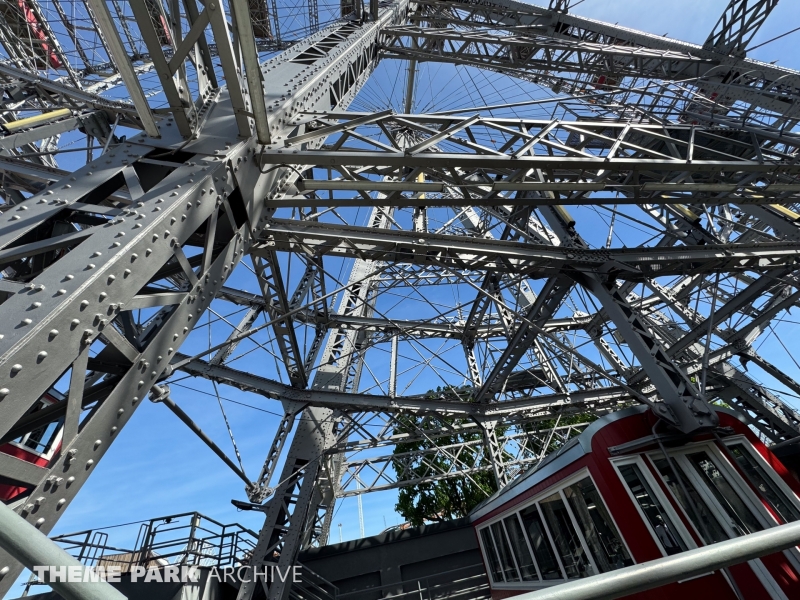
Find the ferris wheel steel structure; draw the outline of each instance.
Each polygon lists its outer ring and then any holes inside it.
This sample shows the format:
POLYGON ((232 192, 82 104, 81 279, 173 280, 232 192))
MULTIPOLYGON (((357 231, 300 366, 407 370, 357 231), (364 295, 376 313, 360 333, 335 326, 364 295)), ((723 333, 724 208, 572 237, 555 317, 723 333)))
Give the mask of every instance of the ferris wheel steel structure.
MULTIPOLYGON (((800 394, 800 385, 758 345, 800 300, 800 72, 747 58, 747 49, 778 0, 732 0, 702 47, 581 17, 563 0, 541 7, 510 0, 408 0, 281 5, 275 0, 24 0, 0 12, 2 102, 0 252, 0 435, 3 444, 57 422, 63 424, 59 451, 43 467, 0 453, 0 478, 26 490, 10 504, 20 517, 48 534, 143 401, 162 402, 192 428, 244 482, 250 501, 266 513, 252 565, 277 557, 280 568, 293 564, 301 548, 327 543, 336 498, 490 471, 501 488, 585 425, 577 418, 644 402, 674 431, 686 435, 716 427, 715 403, 735 409, 768 444, 800 437, 800 415, 780 394, 800 394), (266 397, 284 413, 258 477, 253 480, 208 437, 170 396, 170 384, 178 375, 199 377, 266 397), (412 112, 419 65, 439 62, 479 69, 547 88, 550 98, 442 111, 412 112), (379 64, 390 59, 408 69, 402 110, 348 110, 379 64), (229 332, 206 348, 184 343, 211 316, 229 332), (237 361, 253 350, 275 359, 274 373, 239 367, 237 361), (86 152, 85 164, 64 170, 57 161, 64 152, 86 152), (423 394, 412 379, 429 372, 440 391, 423 394), (588 211, 609 216, 602 232, 584 226, 588 211), (396 299, 413 297, 428 313, 411 316, 396 299), (52 388, 63 391, 63 400, 43 405, 41 399, 52 388), (258 293, 244 291, 239 272, 258 282, 258 293), (235 307, 230 320, 211 306, 235 307), (547 104, 550 117, 525 109, 547 104), (773 384, 757 380, 748 363, 773 384)), ((0 594, 8 590, 22 566, 0 550, 0 594)), ((288 598, 288 584, 269 582, 268 598, 288 598)), ((241 586, 239 600, 250 600, 258 583, 241 586)))

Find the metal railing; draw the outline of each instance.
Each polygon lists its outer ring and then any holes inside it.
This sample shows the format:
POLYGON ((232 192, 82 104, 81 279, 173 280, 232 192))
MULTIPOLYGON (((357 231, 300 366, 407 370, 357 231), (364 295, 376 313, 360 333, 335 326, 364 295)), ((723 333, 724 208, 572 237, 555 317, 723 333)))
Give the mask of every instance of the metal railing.
POLYGON ((338 594, 337 600, 362 600, 375 598, 377 592, 382 599, 401 600, 440 600, 444 599, 455 600, 474 600, 487 599, 491 597, 489 584, 484 565, 480 563, 441 572, 421 578, 413 578, 395 583, 348 592, 338 594), (395 591, 399 589, 404 591, 395 591))
POLYGON ((290 600, 336 600, 341 596, 338 587, 304 565, 300 565, 300 570, 301 578, 300 582, 293 583, 290 590, 290 600))
POLYGON ((171 565, 221 567, 247 564, 257 540, 257 534, 237 523, 227 525, 195 512, 191 512, 153 519, 143 522, 60 535, 51 538, 65 550, 87 566, 118 567, 122 573, 127 573, 135 566, 154 567, 171 565), (114 529, 114 538, 133 538, 130 527, 139 525, 135 538, 130 546, 109 544, 109 532, 114 529))

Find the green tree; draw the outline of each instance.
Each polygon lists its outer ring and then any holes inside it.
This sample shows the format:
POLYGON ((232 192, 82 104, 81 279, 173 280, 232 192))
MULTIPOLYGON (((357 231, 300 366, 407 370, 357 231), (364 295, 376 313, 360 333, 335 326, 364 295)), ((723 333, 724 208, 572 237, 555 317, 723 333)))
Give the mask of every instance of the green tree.
MULTIPOLYGON (((453 466, 453 459, 445 453, 428 454, 409 463, 406 453, 421 453, 436 446, 441 447, 459 444, 467 444, 457 456, 462 469, 490 463, 484 447, 482 434, 474 431, 465 433, 458 432, 458 425, 470 423, 466 418, 437 416, 438 417, 408 415, 394 430, 395 435, 407 434, 414 437, 406 442, 397 443, 393 452, 396 457, 393 462, 394 470, 406 480, 426 477, 436 473, 448 473, 453 466), (451 431, 446 436, 437 435, 434 440, 418 436, 417 431, 440 428, 451 431)), ((414 527, 429 522, 446 521, 466 516, 479 503, 497 491, 497 486, 494 476, 490 468, 464 475, 409 485, 401 488, 395 510, 414 527)), ((589 413, 572 416, 526 424, 523 429, 532 434, 558 426, 591 422, 597 418, 589 413)), ((463 401, 471 401, 471 390, 466 388, 458 390, 436 390, 428 393, 429 398, 439 398, 443 395, 454 396, 463 401)), ((548 446, 548 453, 560 447, 563 441, 555 435, 548 446)), ((507 428, 497 428, 497 436, 503 436, 507 428)))

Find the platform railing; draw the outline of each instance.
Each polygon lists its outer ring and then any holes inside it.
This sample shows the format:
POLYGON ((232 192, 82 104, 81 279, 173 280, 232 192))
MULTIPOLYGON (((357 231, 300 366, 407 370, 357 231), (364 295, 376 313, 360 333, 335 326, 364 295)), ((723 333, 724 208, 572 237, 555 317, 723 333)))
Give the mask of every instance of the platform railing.
POLYGON ((195 512, 172 515, 120 526, 83 531, 56 536, 51 538, 65 550, 87 566, 118 567, 121 573, 130 572, 133 567, 155 567, 171 565, 190 565, 214 567, 236 566, 246 564, 257 541, 257 534, 237 523, 224 524, 195 512), (130 539, 132 544, 113 545, 109 543, 110 532, 117 539, 130 539), (125 527, 129 527, 139 525, 135 538, 125 527))
POLYGON ((378 592, 382 600, 479 600, 491 598, 489 582, 482 562, 420 578, 412 578, 395 583, 338 594, 337 600, 372 600, 378 592))

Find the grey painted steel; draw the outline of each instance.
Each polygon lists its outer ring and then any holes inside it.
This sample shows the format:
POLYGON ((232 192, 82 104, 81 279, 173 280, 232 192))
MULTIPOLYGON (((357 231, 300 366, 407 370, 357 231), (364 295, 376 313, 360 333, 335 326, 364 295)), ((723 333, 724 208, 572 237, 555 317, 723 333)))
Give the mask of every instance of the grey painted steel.
MULTIPOLYGON (((517 432, 560 416, 611 411, 635 402, 686 409, 692 418, 676 418, 685 430, 711 422, 689 423, 704 404, 688 378, 705 380, 708 398, 726 401, 768 441, 796 438, 800 415, 730 361, 753 362, 795 392, 800 386, 750 346, 800 298, 795 264, 800 236, 796 216, 798 72, 746 59, 741 53, 776 0, 733 0, 706 48, 568 14, 570 2, 554 0, 550 10, 509 0, 421 0, 410 5, 371 2, 364 21, 346 20, 324 28, 256 68, 255 48, 285 47, 276 2, 235 2, 231 29, 219 3, 185 6, 189 32, 173 19, 170 40, 159 26, 165 7, 134 0, 137 22, 111 17, 99 26, 114 38, 120 57, 84 81, 82 71, 66 66, 72 87, 0 64, 4 111, 16 112, 71 107, 75 116, 101 110, 105 121, 142 128, 138 114, 151 112, 136 79, 157 79, 163 86, 171 119, 124 144, 105 144, 103 156, 70 174, 48 157, 2 156, 5 208, 0 214, 0 259, 44 263, 42 271, 0 282, 0 398, 0 438, 5 443, 62 417, 66 420, 62 448, 45 468, 0 456, 0 474, 30 488, 14 510, 47 533, 75 496, 149 390, 179 370, 280 401, 285 414, 257 482, 245 482, 251 502, 269 502, 256 561, 279 551, 282 567, 291 563, 299 549, 327 542, 336 498, 492 469, 502 484, 539 459, 551 434, 523 436, 517 432), (558 89, 565 104, 590 109, 597 119, 556 120, 345 112, 382 56, 473 64, 558 89), (435 338, 462 343, 477 398, 470 403, 450 391, 430 397, 397 395, 404 345, 435 338), (586 247, 564 206, 585 205, 604 211, 612 204, 639 208, 658 234, 648 247, 586 247), (455 317, 398 320, 378 310, 382 293, 394 285, 423 286, 435 280, 471 289, 455 317), (238 326, 207 354, 187 357, 179 349, 215 299, 244 307, 238 326), (291 386, 233 368, 237 345, 261 332, 277 344, 291 386), (369 352, 379 344, 393 344, 390 393, 362 393, 359 382, 369 352), (300 219, 274 218, 281 207, 373 208, 371 226, 331 225, 309 212, 300 219), (262 282, 259 296, 225 286, 242 257, 253 257, 262 282), (70 368, 68 400, 28 412, 70 368), (356 258, 347 286, 330 291, 329 264, 356 258), (726 274, 709 321, 693 297, 714 290, 715 272, 726 274), (428 209, 445 206, 456 212, 453 229, 434 233, 428 209), (301 259, 304 272, 293 292, 280 259, 284 252, 301 259), (572 301, 588 289, 602 301, 591 314, 575 310, 572 301), (124 80, 136 106, 100 97, 124 80), (39 236, 36 228, 66 214, 73 228, 39 236), (458 458, 479 445, 490 449, 486 463, 466 464, 458 458), (421 475, 410 466, 439 455, 451 462, 421 475), (390 446, 428 439, 432 447, 396 456, 390 446), (228 87, 218 89, 207 32, 228 87), (396 208, 414 207, 411 227, 395 222, 396 208), (154 316, 139 328, 130 313, 151 310, 154 316), (190 68, 198 78, 196 99, 186 85, 190 68), (470 442, 447 443, 454 431, 475 438, 470 442), (288 445, 287 465, 276 478, 276 466, 288 445), (484 230, 484 221, 506 229, 500 236, 484 230), (302 327, 312 339, 305 349, 297 342, 302 327), (502 436, 491 433, 501 427, 521 428, 502 436), (709 332, 720 343, 707 353, 709 332), (334 295, 342 301, 338 311, 328 305, 334 295)), ((51 127, 2 138, 6 148, 56 130, 51 127)), ((28 65, 33 56, 8 38, 0 22, 0 41, 28 65)), ((0 567, 10 567, 0 585, 5 590, 20 568, 0 551, 0 567)), ((83 122, 87 133, 100 140, 111 132, 83 122)), ((290 595, 288 585, 269 588, 272 600, 290 595)), ((409 112, 415 78, 409 76, 404 111, 409 112)), ((553 432, 563 444, 572 433, 570 425, 553 432)), ((308 1, 311 29, 316 29, 316 1, 308 1)))
MULTIPOLYGON (((0 546, 31 570, 35 566, 67 567, 80 570, 81 576, 86 568, 82 563, 68 554, 35 527, 24 520, 11 509, 0 502, 0 546)), ((89 582, 79 582, 53 581, 50 585, 66 600, 125 600, 125 596, 115 589, 108 583, 103 581, 89 582)))
POLYGON ((271 138, 264 96, 263 84, 251 19, 248 5, 246 0, 231 0, 231 6, 236 17, 237 27, 242 55, 242 60, 247 79, 251 107, 255 124, 255 128, 258 140, 262 144, 271 144, 271 138))
POLYGON ((725 55, 698 45, 638 31, 570 14, 556 12, 514 0, 468 0, 460 2, 452 2, 448 0, 424 0, 419 4, 439 8, 460 10, 468 14, 469 18, 455 18, 454 23, 469 28, 530 28, 534 31, 539 29, 556 38, 570 40, 599 41, 608 45, 631 45, 652 50, 679 52, 718 62, 718 66, 710 68, 706 76, 708 91, 725 94, 781 114, 796 114, 800 107, 797 96, 779 99, 767 92, 786 83, 797 89, 800 76, 798 72, 750 59, 725 55), (767 81, 754 84, 753 89, 746 85, 721 84, 725 75, 733 71, 758 74, 767 81))
POLYGON ((106 3, 101 0, 88 0, 100 30, 109 47, 110 52, 135 106, 143 127, 149 136, 156 138, 161 136, 152 111, 134 69, 106 3))
MULTIPOLYGON (((87 230, 94 236, 82 244, 80 252, 71 252, 37 279, 40 288, 22 290, 0 306, 1 313, 18 315, 41 297, 41 312, 25 328, 3 338, 0 361, 7 365, 3 381, 2 434, 6 434, 45 390, 78 357, 82 345, 98 337, 112 315, 116 315, 159 270, 177 254, 190 235, 216 211, 223 211, 230 195, 240 186, 260 198, 281 189, 284 174, 280 169, 264 174, 254 167, 234 174, 233 165, 255 153, 256 140, 231 140, 229 123, 236 117, 224 91, 206 105, 205 136, 187 145, 172 128, 159 140, 140 136, 67 177, 58 196, 43 193, 26 201, 26 220, 16 223, 14 214, 5 213, 0 244, 7 245, 33 227, 37 218, 42 220, 123 171, 127 162, 135 161, 155 147, 170 149, 179 146, 213 156, 176 164, 175 171, 141 197, 138 205, 124 211, 109 226, 87 230), (71 270, 74 274, 67 284, 62 281, 71 270), (72 187, 73 179, 81 181, 81 187, 72 187), (210 189, 212 201, 202 201, 210 189), (29 368, 17 369, 17 360, 29 368)), ((17 508, 28 521, 44 520, 40 530, 49 532, 150 388, 168 370, 168 356, 175 352, 212 300, 251 243, 251 232, 261 226, 260 208, 247 195, 245 207, 250 223, 245 222, 216 250, 207 247, 207 259, 197 273, 183 272, 191 282, 177 305, 163 307, 163 317, 150 332, 144 350, 136 350, 122 377, 92 385, 101 392, 102 404, 83 421, 80 434, 59 453, 31 493, 49 499, 33 513, 34 503, 24 502, 17 508)), ((343 73, 369 46, 361 31, 355 33, 346 51, 328 59, 328 68, 294 89, 299 98, 330 73, 343 73)), ((0 554, 0 567, 10 566, 0 586, 7 589, 20 569, 8 555, 0 554)), ((292 97, 281 103, 282 88, 269 101, 280 101, 275 113, 291 118, 296 112, 292 97)), ((303 50, 296 48, 265 66, 283 63, 288 70, 301 71, 304 67, 288 61, 303 50)), ((310 102, 329 102, 328 94, 309 94, 310 102)), ((398 7, 387 9, 387 19, 400 17, 398 7)), ((342 99, 343 105, 356 93, 354 88, 342 99)), ((83 405, 88 402, 91 388, 87 388, 83 405)))
POLYGON ((731 0, 705 43, 703 48, 714 50, 722 53, 743 56, 746 52, 747 48, 751 41, 772 11, 778 5, 778 0, 731 0))
POLYGON ((537 591, 519 595, 520 600, 609 600, 652 589, 677 581, 683 580, 784 550, 800 544, 800 522, 795 522, 703 547, 603 574, 537 591))

